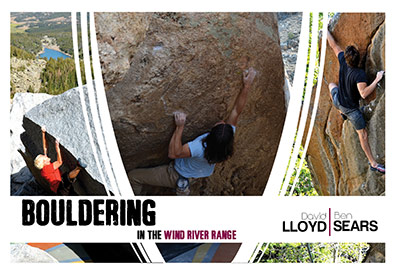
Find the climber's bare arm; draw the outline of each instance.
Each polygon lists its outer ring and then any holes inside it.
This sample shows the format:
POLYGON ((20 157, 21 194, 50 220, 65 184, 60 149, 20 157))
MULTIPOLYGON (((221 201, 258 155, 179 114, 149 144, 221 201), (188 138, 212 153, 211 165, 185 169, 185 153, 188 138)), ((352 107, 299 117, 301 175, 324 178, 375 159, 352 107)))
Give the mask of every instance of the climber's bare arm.
POLYGON ((169 144, 168 151, 168 157, 172 159, 180 158, 184 158, 191 157, 191 153, 188 144, 182 144, 182 134, 183 132, 186 119, 186 114, 185 114, 181 112, 175 112, 174 115, 175 122, 176 124, 176 128, 173 134, 169 144))
POLYGON ((59 142, 57 139, 55 142, 55 147, 57 155, 57 161, 53 162, 53 165, 54 169, 58 169, 62 164, 63 163, 60 149, 59 142))
POLYGON ((46 134, 46 129, 44 125, 41 129, 42 135, 43 151, 43 153, 46 157, 47 155, 47 149, 46 134))
POLYGON ((338 57, 338 54, 343 51, 341 47, 339 46, 330 32, 331 31, 327 31, 327 40, 330 46, 337 57, 338 57))
POLYGON ((257 72, 251 67, 247 70, 248 71, 243 73, 243 87, 238 96, 234 104, 234 106, 231 112, 231 113, 226 121, 227 124, 230 124, 236 126, 239 117, 247 101, 249 91, 257 72))
POLYGON ((378 71, 375 79, 368 87, 367 83, 363 82, 357 84, 358 89, 360 94, 363 99, 370 95, 375 89, 378 82, 382 79, 384 72, 385 71, 378 71))

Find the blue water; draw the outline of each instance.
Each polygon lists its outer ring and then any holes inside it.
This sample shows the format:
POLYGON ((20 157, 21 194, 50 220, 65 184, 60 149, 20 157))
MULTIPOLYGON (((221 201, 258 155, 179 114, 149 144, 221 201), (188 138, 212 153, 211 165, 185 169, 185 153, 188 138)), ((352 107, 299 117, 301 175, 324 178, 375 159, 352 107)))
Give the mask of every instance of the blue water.
POLYGON ((69 56, 64 54, 61 52, 54 50, 46 48, 44 48, 44 53, 40 54, 39 56, 42 58, 46 57, 49 61, 50 58, 56 59, 60 58, 67 59, 65 58, 70 58, 69 56))

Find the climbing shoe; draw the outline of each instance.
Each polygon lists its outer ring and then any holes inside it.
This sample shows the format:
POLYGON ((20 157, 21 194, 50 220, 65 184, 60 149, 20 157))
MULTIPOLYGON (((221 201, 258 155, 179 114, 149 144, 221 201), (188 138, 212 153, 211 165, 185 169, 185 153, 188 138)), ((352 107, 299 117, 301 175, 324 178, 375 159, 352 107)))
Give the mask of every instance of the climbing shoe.
POLYGON ((384 165, 378 164, 377 163, 377 167, 372 167, 370 163, 369 166, 370 164, 370 170, 375 171, 377 171, 383 174, 385 174, 385 169, 384 165))
POLYGON ((80 159, 82 158, 78 158, 77 163, 78 166, 82 168, 86 168, 87 166, 87 164, 80 159))

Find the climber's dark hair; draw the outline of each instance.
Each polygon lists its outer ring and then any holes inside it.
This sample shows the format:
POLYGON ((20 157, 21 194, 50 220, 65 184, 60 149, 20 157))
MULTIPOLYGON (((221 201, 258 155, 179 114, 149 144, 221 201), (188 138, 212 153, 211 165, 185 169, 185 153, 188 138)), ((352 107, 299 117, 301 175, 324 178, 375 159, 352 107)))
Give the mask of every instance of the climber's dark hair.
POLYGON ((233 155, 233 148, 234 132, 232 126, 229 124, 218 124, 212 128, 210 132, 202 141, 204 149, 204 156, 208 163, 212 164, 221 162, 226 160, 233 155))
POLYGON ((358 50, 353 46, 350 46, 346 47, 344 56, 347 64, 351 67, 356 68, 360 67, 359 66, 360 60, 360 55, 358 50))

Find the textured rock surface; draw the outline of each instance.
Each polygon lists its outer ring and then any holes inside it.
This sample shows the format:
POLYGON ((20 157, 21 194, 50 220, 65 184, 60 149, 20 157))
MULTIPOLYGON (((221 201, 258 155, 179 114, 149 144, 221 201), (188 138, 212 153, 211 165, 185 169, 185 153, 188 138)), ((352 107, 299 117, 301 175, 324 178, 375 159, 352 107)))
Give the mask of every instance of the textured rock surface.
POLYGON ((12 195, 46 195, 47 193, 37 183, 27 167, 25 162, 19 151, 25 151, 25 148, 20 138, 20 136, 24 131, 22 124, 23 117, 25 113, 35 106, 52 97, 53 96, 45 94, 21 93, 17 93, 13 98, 10 113, 10 166, 10 171, 11 175, 10 180, 11 186, 10 190, 12 195))
POLYGON ((22 156, 18 153, 18 149, 24 150, 24 147, 20 139, 20 135, 24 130, 22 124, 23 117, 25 113, 37 105, 48 99, 52 97, 51 95, 39 93, 40 94, 26 93, 16 93, 13 99, 10 111, 10 124, 11 154, 11 174, 16 173, 26 165, 23 160, 22 156))
POLYGON ((42 59, 28 60, 19 59, 13 56, 10 61, 10 70, 11 68, 10 76, 10 80, 12 84, 16 87, 14 92, 25 92, 31 87, 33 91, 38 92, 41 86, 41 82, 40 75, 46 64, 46 61, 42 59))
POLYGON ((10 262, 13 263, 57 263, 58 261, 53 257, 41 249, 29 246, 28 244, 17 243, 15 244, 10 244, 10 262))
MULTIPOLYGON (((100 53, 105 83, 114 85, 106 94, 119 148, 127 171, 137 167, 147 167, 169 162, 167 155, 167 147, 174 128, 172 113, 178 109, 187 113, 187 123, 184 134, 184 143, 207 131, 218 121, 227 117, 242 86, 242 71, 249 66, 255 67, 258 73, 246 106, 238 123, 235 142, 235 153, 232 159, 217 166, 213 175, 194 184, 192 194, 211 195, 260 195, 264 190, 278 146, 285 116, 284 73, 275 13, 154 13, 138 15, 144 17, 144 24, 138 24, 129 32, 121 33, 105 28, 107 14, 95 14, 99 50, 111 45, 105 38, 113 35, 122 41, 126 40, 117 36, 132 36, 138 33, 143 40, 130 46, 130 68, 121 81, 115 84, 111 70, 106 70, 112 63, 125 62, 116 54, 113 59, 100 53), (105 29, 108 33, 99 33, 105 29)), ((129 18, 136 21, 137 14, 111 15, 116 26, 123 26, 129 18)))
MULTIPOLYGON (((324 71, 324 79, 321 90, 318 110, 314 127, 307 154, 307 158, 316 188, 321 195, 382 195, 385 190, 385 176, 378 173, 370 171, 367 159, 361 147, 357 134, 349 120, 343 121, 337 110, 332 105, 327 84, 331 82, 338 83, 338 73, 339 67, 338 60, 331 49, 327 44, 324 71)), ((355 45, 359 50, 362 56, 366 56, 366 61, 362 64, 367 74, 370 83, 375 77, 376 71, 385 70, 385 37, 384 33, 385 25, 385 15, 370 13, 363 14, 357 13, 347 14, 337 14, 333 19, 329 28, 338 44, 343 48, 349 45, 355 45)), ((374 94, 361 103, 364 108, 364 113, 366 118, 369 142, 374 156, 380 164, 385 162, 385 98, 384 81, 381 81, 374 94)))
POLYGON ((369 243, 370 247, 363 262, 366 263, 384 263, 386 262, 385 251, 385 243, 369 243))
POLYGON ((101 42, 98 44, 100 55, 102 72, 105 77, 104 82, 106 91, 122 79, 129 68, 131 60, 135 53, 139 44, 142 42, 145 36, 149 21, 150 14, 146 13, 95 13, 97 35, 97 39, 101 42))
POLYGON ((297 58, 302 18, 302 13, 298 12, 283 12, 278 14, 277 12, 279 33, 281 50, 286 72, 290 83, 293 83, 295 69, 297 58))
MULTIPOLYGON (((54 143, 56 138, 60 141, 63 163, 60 169, 62 172, 71 171, 75 166, 78 158, 80 158, 89 165, 86 169, 82 169, 77 179, 77 182, 73 185, 76 192, 81 195, 102 195, 106 194, 103 183, 108 181, 106 177, 104 181, 101 178, 98 166, 95 161, 94 154, 89 138, 80 100, 79 89, 74 88, 58 96, 55 96, 31 109, 23 118, 23 126, 26 131, 21 134, 21 139, 26 149, 22 154, 28 167, 38 183, 48 191, 50 190, 47 182, 41 178, 40 172, 33 166, 33 160, 38 154, 42 154, 42 146, 41 127, 46 126, 47 132, 48 154, 52 161, 56 160, 56 155, 54 143)), ((97 141, 95 134, 93 133, 94 148, 98 148, 97 141)), ((87 90, 84 85, 85 99, 87 99, 87 90)), ((89 105, 86 103, 88 115, 90 112, 89 105)), ((100 162, 99 167, 103 165, 100 162)), ((93 126, 89 125, 88 128, 93 126)))

